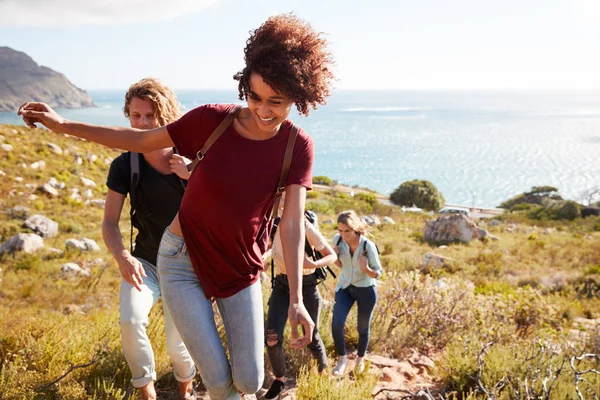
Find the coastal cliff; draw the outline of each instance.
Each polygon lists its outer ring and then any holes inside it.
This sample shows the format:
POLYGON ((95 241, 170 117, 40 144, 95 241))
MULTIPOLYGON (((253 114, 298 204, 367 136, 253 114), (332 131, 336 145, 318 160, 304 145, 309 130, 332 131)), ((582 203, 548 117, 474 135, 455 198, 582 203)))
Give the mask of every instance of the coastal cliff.
POLYGON ((29 56, 22 52, 16 51, 8 47, 0 47, 0 112, 15 112, 24 101, 43 101, 56 108, 82 108, 95 106, 91 97, 83 90, 76 87, 62 74, 44 66, 40 66, 29 56))

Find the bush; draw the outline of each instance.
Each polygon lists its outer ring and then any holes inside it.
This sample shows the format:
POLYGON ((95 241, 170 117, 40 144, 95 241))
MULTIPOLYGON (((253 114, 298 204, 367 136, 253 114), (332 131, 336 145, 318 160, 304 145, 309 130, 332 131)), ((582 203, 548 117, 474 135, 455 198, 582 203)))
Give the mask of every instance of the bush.
POLYGON ((560 219, 573 220, 581 217, 581 208, 579 204, 573 201, 566 201, 558 210, 556 214, 556 219, 560 219))
POLYGON ((332 184, 332 180, 329 177, 325 176, 314 176, 312 179, 312 183, 315 184, 320 184, 329 186, 332 184))
POLYGON ((424 180, 414 180, 412 181, 404 182, 390 195, 390 199, 394 204, 402 206, 416 206, 426 210, 438 211, 442 207, 445 201, 442 195, 431 182, 424 180))

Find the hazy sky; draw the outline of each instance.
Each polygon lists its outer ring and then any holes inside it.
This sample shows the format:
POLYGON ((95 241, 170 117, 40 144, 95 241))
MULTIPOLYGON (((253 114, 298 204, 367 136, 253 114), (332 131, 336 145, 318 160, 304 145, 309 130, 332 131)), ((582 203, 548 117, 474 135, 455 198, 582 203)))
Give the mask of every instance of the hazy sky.
POLYGON ((37 62, 63 73, 76 85, 85 89, 113 88, 122 89, 145 76, 159 77, 174 88, 235 89, 233 74, 243 67, 243 49, 250 30, 258 27, 268 16, 291 11, 311 22, 317 30, 327 33, 337 64, 338 88, 356 89, 600 89, 600 0, 334 0, 17 0, 0 0, 0 44, 27 53, 37 62))

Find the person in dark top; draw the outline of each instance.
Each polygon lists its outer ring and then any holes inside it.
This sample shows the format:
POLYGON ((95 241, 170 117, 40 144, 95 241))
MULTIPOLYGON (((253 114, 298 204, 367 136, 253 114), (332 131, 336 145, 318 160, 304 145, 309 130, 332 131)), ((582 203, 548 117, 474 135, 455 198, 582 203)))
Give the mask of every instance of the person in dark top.
MULTIPOLYGON (((111 163, 107 181, 108 193, 106 199, 102 231, 105 242, 118 264, 122 277, 120 292, 120 316, 122 347, 132 375, 132 385, 140 390, 142 399, 157 399, 153 381, 157 379, 152 347, 146 332, 150 310, 161 295, 156 267, 159 244, 162 234, 177 213, 184 193, 184 184, 182 180, 189 177, 185 164, 185 158, 173 153, 173 148, 167 147, 138 155, 138 175, 132 188, 132 152, 123 153, 111 163), (138 232, 132 254, 124 246, 119 227, 119 221, 124 202, 129 193, 134 211, 131 222, 138 232)), ((179 105, 172 91, 158 80, 146 78, 132 85, 125 96, 124 113, 133 128, 152 129, 166 124, 180 117, 179 105)), ((175 377, 179 384, 179 393, 182 399, 195 398, 193 392, 193 378, 196 372, 194 363, 174 325, 168 309, 164 307, 167 352, 173 363, 175 377)))
POLYGON ((291 346, 303 347, 312 341, 314 324, 303 303, 302 284, 302 269, 304 257, 304 229, 303 216, 307 190, 312 189, 313 141, 307 133, 293 124, 288 118, 293 106, 304 116, 326 102, 334 79, 332 58, 323 35, 292 13, 272 17, 251 33, 244 50, 244 68, 234 76, 238 83, 239 98, 246 100, 247 106, 228 104, 204 105, 192 110, 171 124, 148 131, 98 126, 65 120, 45 103, 24 103, 18 112, 29 127, 40 123, 52 130, 77 136, 108 146, 143 152, 175 145, 182 155, 200 160, 190 178, 178 215, 163 235, 159 249, 158 266, 162 295, 180 333, 195 362, 211 400, 239 400, 241 391, 246 399, 253 399, 264 381, 264 310, 259 276, 263 269, 262 254, 267 247, 270 211, 284 190, 286 194, 284 212, 279 223, 279 227, 289 286, 288 314, 291 330, 291 346), (227 338, 227 353, 215 324, 212 299, 219 309, 227 338), (202 151, 211 135, 224 122, 229 124, 207 153, 202 151), (290 163, 287 179, 279 185, 285 154, 290 163))

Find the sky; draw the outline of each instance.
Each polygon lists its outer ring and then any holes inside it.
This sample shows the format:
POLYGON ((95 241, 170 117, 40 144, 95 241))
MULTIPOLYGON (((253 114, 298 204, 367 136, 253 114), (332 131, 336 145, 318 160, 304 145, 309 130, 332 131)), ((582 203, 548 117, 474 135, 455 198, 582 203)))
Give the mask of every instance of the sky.
POLYGON ((236 89, 233 74, 243 68, 243 49, 250 32, 272 15, 294 12, 326 35, 336 62, 337 89, 474 90, 498 89, 516 90, 600 89, 600 0, 293 0, 0 0, 0 44, 28 54, 38 63, 65 74, 74 84, 83 89, 125 89, 133 82, 147 76, 158 77, 174 89, 236 89))

